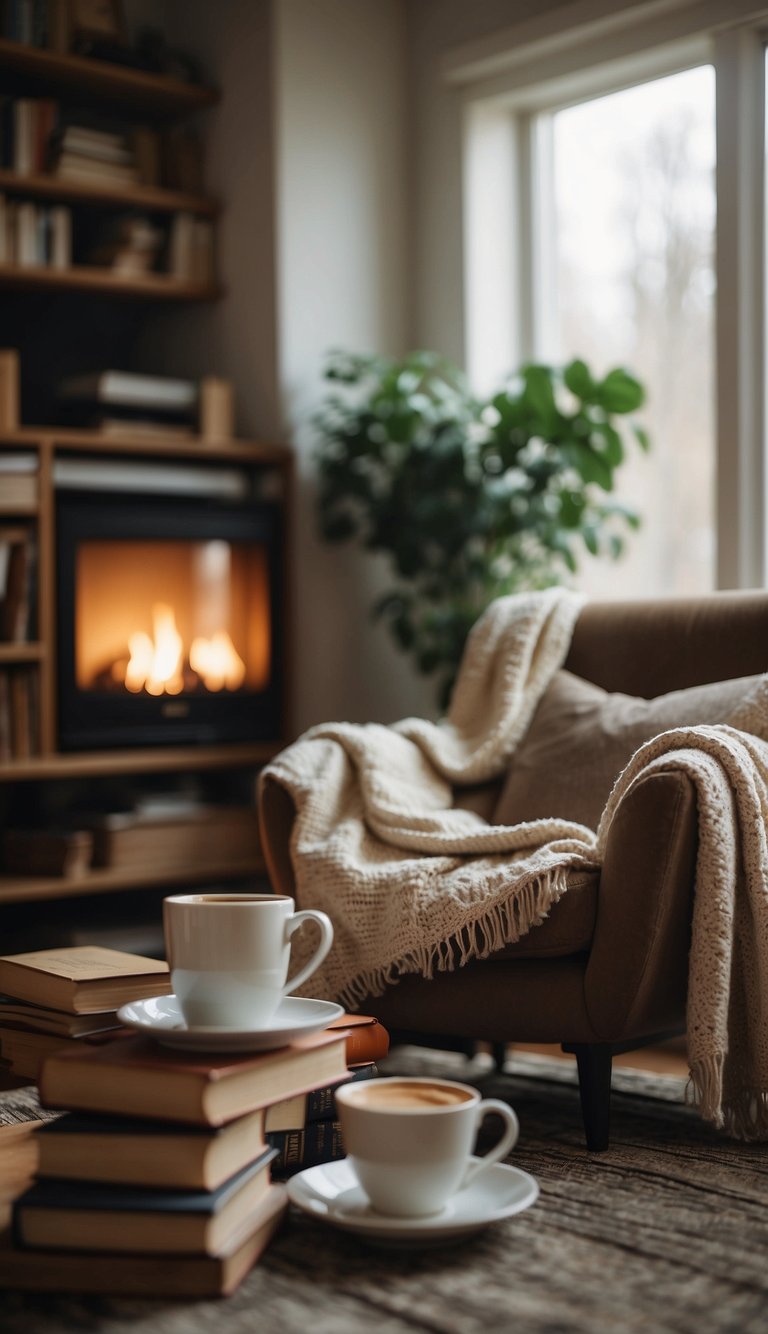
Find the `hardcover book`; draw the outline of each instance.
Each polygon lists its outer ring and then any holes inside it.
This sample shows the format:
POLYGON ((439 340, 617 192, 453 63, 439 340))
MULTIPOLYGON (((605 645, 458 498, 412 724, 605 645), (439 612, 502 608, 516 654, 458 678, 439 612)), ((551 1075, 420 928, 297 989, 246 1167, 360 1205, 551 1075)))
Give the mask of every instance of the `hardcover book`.
POLYGON ((74 946, 0 957, 0 992, 18 999, 76 1014, 84 1014, 115 1010, 128 1001, 170 993, 170 977, 167 962, 96 946, 74 946))
POLYGON ((194 1298, 226 1296, 233 1292, 256 1262, 281 1224, 287 1209, 285 1186, 274 1184, 268 1187, 261 1201, 225 1247, 217 1255, 101 1254, 93 1252, 47 1251, 42 1264, 39 1252, 14 1247, 7 1238, 0 1248, 0 1289, 40 1292, 139 1296, 165 1298, 194 1298))
POLYGON ((43 1125, 36 1133, 39 1176, 161 1187, 214 1190, 267 1148, 264 1136, 264 1111, 257 1110, 216 1129, 71 1113, 43 1125))
POLYGON ((56 1053, 44 1061, 40 1079, 40 1097, 44 1106, 217 1126, 276 1101, 338 1080, 346 1074, 345 1030, 325 1030, 273 1051, 213 1056, 169 1050, 141 1036, 121 1037, 101 1047, 77 1048, 56 1053))
POLYGON ((346 1076, 335 1084, 322 1087, 304 1094, 272 1104, 266 1109, 265 1120, 265 1131, 270 1132, 278 1132, 301 1129, 310 1122, 336 1119, 335 1093, 337 1088, 346 1083, 376 1077, 378 1072, 375 1064, 369 1064, 355 1067, 347 1072, 346 1076))
POLYGON ((319 1120, 299 1129, 268 1133, 267 1140, 277 1155, 272 1167, 273 1178, 277 1180, 286 1179, 300 1171, 324 1163, 341 1159, 345 1156, 340 1123, 334 1120, 319 1120))
POLYGON ((126 1252, 216 1255, 226 1248, 251 1215, 269 1186, 271 1163, 277 1152, 269 1148, 213 1191, 170 1190, 40 1177, 13 1205, 12 1229, 17 1245, 31 1248, 126 1252))

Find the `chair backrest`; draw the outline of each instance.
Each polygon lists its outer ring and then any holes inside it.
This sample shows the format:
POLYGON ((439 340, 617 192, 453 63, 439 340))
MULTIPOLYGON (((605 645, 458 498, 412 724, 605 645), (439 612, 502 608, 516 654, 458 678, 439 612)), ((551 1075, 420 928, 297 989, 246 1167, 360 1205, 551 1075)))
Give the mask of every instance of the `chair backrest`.
POLYGON ((758 590, 739 592, 718 592, 699 597, 588 603, 579 616, 565 666, 570 671, 610 691, 619 691, 648 698, 676 689, 768 671, 768 591, 758 590))

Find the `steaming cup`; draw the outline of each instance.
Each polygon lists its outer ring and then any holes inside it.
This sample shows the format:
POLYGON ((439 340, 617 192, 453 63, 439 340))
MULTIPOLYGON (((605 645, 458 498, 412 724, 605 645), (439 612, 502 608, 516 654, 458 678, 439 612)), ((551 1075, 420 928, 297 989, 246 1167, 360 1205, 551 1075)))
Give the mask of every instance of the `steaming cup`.
POLYGON ((335 1091, 345 1150, 362 1187, 376 1213, 398 1217, 427 1217, 441 1212, 454 1194, 482 1176, 514 1147, 520 1130, 516 1114, 506 1103, 493 1099, 481 1099, 477 1090, 468 1085, 440 1079, 390 1077, 344 1085, 335 1091), (494 1112, 506 1122, 503 1134, 493 1149, 480 1159, 472 1157, 476 1137, 484 1118, 494 1112))
POLYGON ((163 905, 164 934, 173 990, 188 1027, 217 1027, 249 1031, 267 1028, 282 999, 304 983, 324 960, 333 942, 333 926, 326 914, 313 910, 295 911, 294 900, 286 895, 203 893, 167 897, 163 905), (288 979, 291 937, 307 922, 314 922, 320 929, 320 942, 309 961, 288 979))

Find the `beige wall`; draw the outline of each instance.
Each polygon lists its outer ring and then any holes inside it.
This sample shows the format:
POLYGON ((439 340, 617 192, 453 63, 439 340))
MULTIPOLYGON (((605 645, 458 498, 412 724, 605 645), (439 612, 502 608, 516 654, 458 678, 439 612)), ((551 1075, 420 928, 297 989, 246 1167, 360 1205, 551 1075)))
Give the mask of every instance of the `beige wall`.
POLYGON ((299 730, 329 718, 384 721, 432 709, 432 691, 369 619, 368 607, 386 577, 381 566, 352 547, 330 548, 315 535, 311 413, 323 389, 320 374, 324 354, 334 347, 399 354, 414 346, 433 347, 462 360, 460 201, 455 157, 457 98, 443 83, 439 61, 446 50, 552 6, 554 0, 517 0, 279 0, 131 0, 133 17, 163 23, 171 40, 194 53, 224 93, 220 107, 204 116, 209 184, 226 201, 219 232, 220 267, 227 294, 215 307, 157 315, 141 349, 146 368, 194 375, 214 370, 236 382, 239 432, 250 437, 290 439, 298 453, 297 521, 295 531, 295 720, 299 730))

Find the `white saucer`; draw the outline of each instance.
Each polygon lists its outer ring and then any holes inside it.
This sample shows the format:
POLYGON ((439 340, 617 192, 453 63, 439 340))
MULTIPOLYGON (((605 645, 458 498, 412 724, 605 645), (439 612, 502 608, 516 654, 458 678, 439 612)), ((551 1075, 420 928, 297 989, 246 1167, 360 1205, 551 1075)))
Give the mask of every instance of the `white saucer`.
POLYGON ((215 1052, 256 1051, 276 1049, 300 1037, 325 1028, 344 1014, 343 1008, 335 1003, 297 997, 284 997, 267 1027, 256 1030, 241 1030, 222 1027, 188 1027, 184 1021, 177 998, 172 994, 127 1003, 118 1010, 118 1019, 121 1023, 155 1039, 164 1046, 183 1049, 215 1052))
POLYGON ((397 1218, 374 1213, 348 1160, 340 1160, 309 1168, 289 1179, 287 1186, 290 1201, 307 1214, 336 1228, 356 1233, 381 1245, 433 1245, 451 1242, 522 1211, 532 1205, 538 1197, 539 1188, 535 1179, 525 1172, 507 1164, 495 1164, 452 1198, 440 1214, 422 1218, 397 1218))

